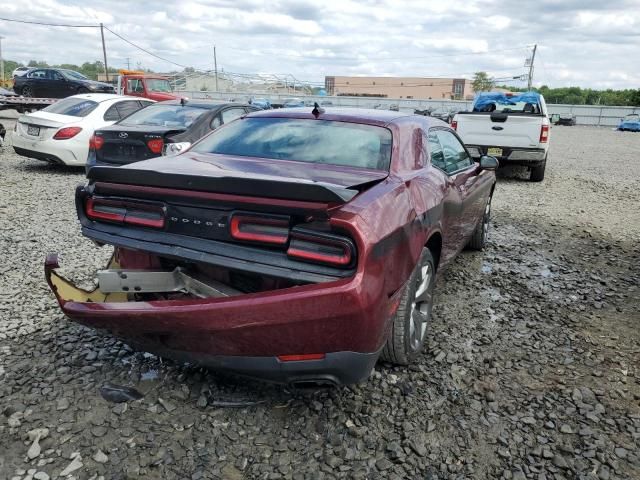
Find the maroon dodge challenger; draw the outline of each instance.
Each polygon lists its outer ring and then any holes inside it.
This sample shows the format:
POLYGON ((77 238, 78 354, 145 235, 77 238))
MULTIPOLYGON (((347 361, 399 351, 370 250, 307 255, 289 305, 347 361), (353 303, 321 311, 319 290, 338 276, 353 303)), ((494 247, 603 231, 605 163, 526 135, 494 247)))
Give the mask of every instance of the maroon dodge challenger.
POLYGON ((97 272, 98 285, 92 292, 80 289, 57 273, 57 255, 48 255, 45 266, 46 278, 65 314, 77 322, 111 332, 137 348, 175 359, 266 380, 298 385, 311 383, 348 384, 366 380, 378 358, 397 364, 409 364, 422 350, 430 319, 435 276, 464 248, 482 249, 486 241, 497 160, 488 156, 475 163, 453 130, 438 119, 389 111, 345 109, 323 110, 317 107, 312 111, 297 109, 253 112, 213 132, 181 155, 147 160, 120 167, 97 166, 88 171, 88 183, 76 190, 76 204, 83 235, 100 245, 115 246, 109 266, 97 272))

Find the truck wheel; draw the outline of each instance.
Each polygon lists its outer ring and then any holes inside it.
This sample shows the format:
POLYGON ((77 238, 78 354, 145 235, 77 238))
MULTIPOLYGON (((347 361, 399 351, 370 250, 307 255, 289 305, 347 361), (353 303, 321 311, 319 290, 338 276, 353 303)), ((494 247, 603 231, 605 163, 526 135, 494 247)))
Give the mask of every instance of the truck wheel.
POLYGON ((487 242, 490 223, 491 203, 492 196, 490 197, 485 207, 484 213, 482 219, 478 223, 467 245, 468 248, 479 251, 483 250, 487 242))
POLYGON ((428 248, 423 248, 419 261, 412 273, 402 295, 398 309, 394 317, 391 332, 381 354, 381 359, 395 364, 404 365, 410 364, 420 353, 423 349, 427 328, 431 318, 435 272, 435 265, 433 257, 428 248))
POLYGON ((33 90, 31 86, 27 85, 25 85, 22 89, 22 96, 30 98, 33 97, 33 90))
POLYGON ((546 158, 544 162, 541 166, 531 168, 530 177, 530 181, 535 182, 539 182, 543 181, 545 174, 546 162, 546 158))

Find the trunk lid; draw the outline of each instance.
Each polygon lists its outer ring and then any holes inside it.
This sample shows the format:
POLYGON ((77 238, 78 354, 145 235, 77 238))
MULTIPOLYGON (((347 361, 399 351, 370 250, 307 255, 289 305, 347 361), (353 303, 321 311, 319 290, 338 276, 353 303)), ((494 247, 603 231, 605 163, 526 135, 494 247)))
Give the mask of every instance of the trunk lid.
POLYGON ((143 127, 139 128, 131 127, 121 127, 116 126, 95 131, 95 136, 103 138, 104 142, 101 148, 96 151, 96 160, 112 164, 123 165, 160 156, 162 151, 153 151, 149 146, 149 142, 155 140, 164 143, 166 134, 171 133, 176 133, 176 130, 171 130, 164 128, 157 128, 143 127))
POLYGON ((516 148, 532 148, 539 147, 541 127, 546 118, 541 115, 509 114, 504 113, 493 115, 486 113, 468 113, 458 114, 457 123, 457 131, 466 145, 495 146, 506 146, 516 148))
POLYGON ((37 140, 46 140, 52 137, 60 128, 73 124, 77 124, 81 118, 77 117, 50 113, 46 112, 35 112, 35 113, 19 116, 17 123, 17 130, 20 135, 26 138, 37 140))
POLYGON ((387 171, 373 170, 342 166, 248 157, 239 157, 211 154, 199 154, 187 152, 177 156, 156 158, 119 168, 105 167, 92 167, 88 174, 89 179, 94 181, 199 191, 315 202, 344 203, 348 201, 361 191, 385 179, 388 175, 387 171))

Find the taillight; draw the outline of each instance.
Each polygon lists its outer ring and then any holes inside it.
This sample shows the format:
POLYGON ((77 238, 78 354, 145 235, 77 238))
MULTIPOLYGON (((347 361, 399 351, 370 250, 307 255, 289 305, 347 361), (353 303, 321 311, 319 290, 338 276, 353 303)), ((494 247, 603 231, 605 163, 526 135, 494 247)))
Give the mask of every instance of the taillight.
POLYGON ((457 126, 458 122, 456 120, 452 120, 451 124, 451 128, 454 130, 457 130, 457 126))
POLYGON ((85 204, 85 209, 87 217, 93 220, 105 220, 114 222, 123 223, 126 213, 126 209, 122 206, 120 202, 111 202, 98 200, 93 197, 88 197, 85 204))
POLYGON ((287 251, 287 255, 292 258, 315 263, 331 264, 335 266, 346 267, 352 264, 355 258, 355 248, 353 244, 349 239, 337 235, 320 232, 313 232, 294 229, 291 233, 291 241, 287 251))
POLYGON ((165 208, 159 205, 148 204, 92 197, 87 197, 85 204, 85 211, 88 218, 92 220, 102 220, 111 222, 128 224, 153 228, 163 228, 165 224, 165 208))
POLYGON ((289 217, 266 216, 260 217, 251 215, 239 214, 233 214, 229 223, 230 234, 235 240, 265 243, 277 245, 283 245, 287 243, 289 236, 289 217))
POLYGON ((89 148, 95 150, 100 150, 104 143, 104 139, 102 136, 98 136, 94 134, 94 135, 91 136, 89 143, 89 148))
POLYGON ((548 125, 542 125, 541 127, 540 136, 540 140, 539 138, 540 143, 548 143, 549 127, 548 125))
POLYGON ((161 154, 163 149, 164 143, 163 139, 152 139, 147 141, 147 145, 150 151, 155 154, 161 154))
POLYGON ((82 127, 66 127, 57 131, 53 137, 53 139, 58 140, 64 140, 72 138, 82 131, 82 127))

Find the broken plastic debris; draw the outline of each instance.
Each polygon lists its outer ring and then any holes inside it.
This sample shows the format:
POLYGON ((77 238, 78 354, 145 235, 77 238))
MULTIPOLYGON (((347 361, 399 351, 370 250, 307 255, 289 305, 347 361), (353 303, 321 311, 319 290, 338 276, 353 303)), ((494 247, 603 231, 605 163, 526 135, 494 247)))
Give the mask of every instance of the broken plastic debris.
POLYGON ((99 388, 101 396, 107 401, 115 403, 121 403, 129 401, 142 399, 144 395, 134 388, 108 383, 99 388))

